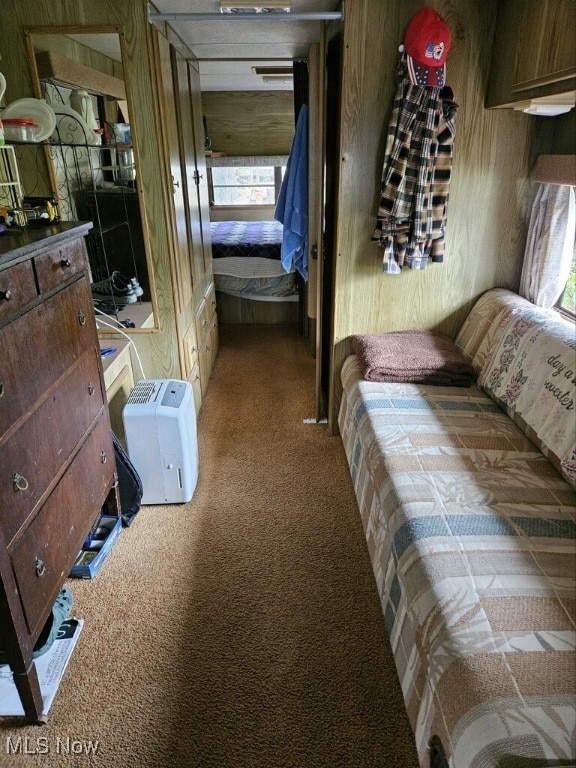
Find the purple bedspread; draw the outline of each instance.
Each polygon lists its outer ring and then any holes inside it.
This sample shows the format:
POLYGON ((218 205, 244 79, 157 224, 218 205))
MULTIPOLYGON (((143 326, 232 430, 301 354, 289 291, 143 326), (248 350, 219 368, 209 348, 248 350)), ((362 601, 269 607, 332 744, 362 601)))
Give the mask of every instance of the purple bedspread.
POLYGON ((280 259, 280 252, 283 235, 283 225, 276 221, 222 221, 211 223, 212 253, 214 258, 233 257, 256 257, 274 259, 280 259))

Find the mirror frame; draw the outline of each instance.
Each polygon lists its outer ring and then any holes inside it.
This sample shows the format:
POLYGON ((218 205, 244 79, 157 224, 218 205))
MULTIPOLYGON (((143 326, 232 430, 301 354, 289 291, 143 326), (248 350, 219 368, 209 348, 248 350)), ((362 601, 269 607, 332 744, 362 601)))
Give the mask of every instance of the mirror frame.
MULTIPOLYGON (((153 265, 150 250, 150 240, 141 182, 140 161, 138 130, 132 106, 132 94, 124 29, 118 26, 75 26, 41 27, 30 27, 25 30, 26 42, 35 98, 43 99, 40 77, 35 57, 34 36, 58 36, 106 34, 114 34, 118 36, 120 46, 123 75, 130 120, 136 174, 135 187, 137 194, 145 253, 145 260, 148 273, 152 312, 152 325, 138 328, 124 328, 122 332, 135 334, 157 332, 160 326, 153 265)), ((50 154, 50 142, 44 142, 44 152, 51 188, 57 200, 57 182, 50 154)), ((120 331, 99 327, 98 332, 103 335, 117 335, 120 331)))

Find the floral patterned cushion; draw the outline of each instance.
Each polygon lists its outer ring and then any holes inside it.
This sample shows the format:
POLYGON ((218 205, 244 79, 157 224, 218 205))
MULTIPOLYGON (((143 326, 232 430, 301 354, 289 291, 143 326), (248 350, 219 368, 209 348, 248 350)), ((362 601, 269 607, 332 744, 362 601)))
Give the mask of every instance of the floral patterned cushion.
POLYGON ((576 334, 573 324, 556 316, 552 316, 526 301, 524 306, 518 306, 503 316, 484 360, 477 384, 502 408, 537 446, 572 486, 576 488, 576 334))

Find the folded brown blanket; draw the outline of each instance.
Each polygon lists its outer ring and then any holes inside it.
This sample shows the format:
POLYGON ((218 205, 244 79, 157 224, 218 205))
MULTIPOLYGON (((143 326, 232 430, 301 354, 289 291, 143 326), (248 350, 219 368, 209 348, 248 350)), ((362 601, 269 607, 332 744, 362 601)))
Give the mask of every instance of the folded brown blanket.
POLYGON ((419 383, 446 386, 470 386, 476 376, 470 360, 460 349, 451 338, 439 332, 414 330, 374 334, 355 335, 351 337, 352 347, 363 365, 365 379, 371 381, 407 383, 419 383))

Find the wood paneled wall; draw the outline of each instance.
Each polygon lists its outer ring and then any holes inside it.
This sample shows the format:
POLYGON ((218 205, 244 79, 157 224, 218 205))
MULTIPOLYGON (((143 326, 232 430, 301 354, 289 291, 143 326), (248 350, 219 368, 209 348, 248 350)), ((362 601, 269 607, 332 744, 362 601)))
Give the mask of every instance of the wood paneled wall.
POLYGON ((253 155, 288 155, 290 150, 295 128, 294 121, 293 95, 291 91, 240 91, 238 92, 203 92, 202 97, 203 110, 212 144, 210 149, 232 155, 248 156, 253 155))
POLYGON ((384 3, 379 0, 358 0, 347 5, 345 20, 339 209, 335 259, 335 296, 333 350, 329 399, 329 420, 334 428, 340 396, 340 371, 343 360, 350 352, 350 334, 421 328, 439 330, 454 336, 477 296, 494 285, 517 289, 531 196, 531 186, 527 178, 533 160, 531 143, 538 124, 532 117, 509 110, 486 110, 484 101, 497 6, 496 0, 435 0, 429 3, 445 18, 452 31, 452 45, 447 64, 447 80, 459 105, 453 172, 448 211, 446 258, 444 264, 433 264, 423 271, 405 271, 399 275, 383 274, 381 248, 370 240, 376 220, 388 122, 395 90, 395 72, 398 50, 410 19, 423 5, 417 1, 384 3))

